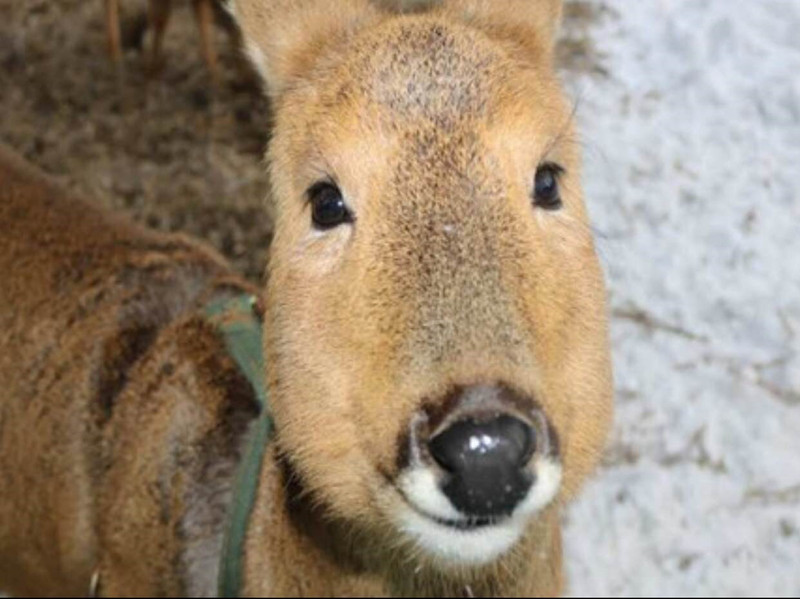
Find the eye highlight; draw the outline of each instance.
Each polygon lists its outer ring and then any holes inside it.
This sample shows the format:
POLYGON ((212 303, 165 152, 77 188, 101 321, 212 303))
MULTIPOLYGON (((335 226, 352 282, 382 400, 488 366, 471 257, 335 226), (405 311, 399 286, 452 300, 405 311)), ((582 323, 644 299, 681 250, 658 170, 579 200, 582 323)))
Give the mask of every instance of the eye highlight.
POLYGON ((560 193, 559 181, 564 172, 563 167, 554 163, 544 163, 538 167, 535 177, 533 197, 534 205, 545 210, 559 210, 563 205, 560 193))
POLYGON ((308 200, 311 205, 312 219, 313 225, 319 230, 328 230, 340 225, 353 222, 353 216, 346 204, 339 188, 331 182, 322 181, 314 184, 307 192, 308 200))

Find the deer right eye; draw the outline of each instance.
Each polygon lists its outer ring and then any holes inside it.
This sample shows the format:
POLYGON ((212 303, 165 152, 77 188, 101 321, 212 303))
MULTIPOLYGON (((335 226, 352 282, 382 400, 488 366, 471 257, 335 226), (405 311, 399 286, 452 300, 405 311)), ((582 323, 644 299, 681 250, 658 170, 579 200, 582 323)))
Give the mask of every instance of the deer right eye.
POLYGON ((320 230, 326 230, 331 229, 339 225, 353 222, 353 216, 345 202, 341 192, 337 186, 328 182, 318 182, 308 190, 308 199, 311 205, 313 225, 320 230))

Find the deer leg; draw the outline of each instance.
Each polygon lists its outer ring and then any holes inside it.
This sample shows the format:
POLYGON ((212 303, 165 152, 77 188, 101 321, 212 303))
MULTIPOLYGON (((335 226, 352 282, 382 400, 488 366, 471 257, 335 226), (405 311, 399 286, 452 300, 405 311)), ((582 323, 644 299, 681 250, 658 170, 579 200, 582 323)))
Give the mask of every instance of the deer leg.
POLYGON ((213 10, 212 0, 194 0, 194 5, 200 35, 202 56, 204 60, 213 80, 216 81, 218 76, 217 61, 217 56, 213 38, 214 15, 213 10))
POLYGON ((153 38, 151 58, 151 67, 153 71, 157 70, 160 65, 164 34, 168 23, 171 11, 171 0, 149 0, 148 5, 148 19, 153 32, 153 38))
POLYGON ((105 0, 106 18, 106 28, 108 44, 108 50, 110 58, 116 65, 120 65, 122 52, 121 49, 121 38, 119 18, 119 11, 118 0, 105 0))

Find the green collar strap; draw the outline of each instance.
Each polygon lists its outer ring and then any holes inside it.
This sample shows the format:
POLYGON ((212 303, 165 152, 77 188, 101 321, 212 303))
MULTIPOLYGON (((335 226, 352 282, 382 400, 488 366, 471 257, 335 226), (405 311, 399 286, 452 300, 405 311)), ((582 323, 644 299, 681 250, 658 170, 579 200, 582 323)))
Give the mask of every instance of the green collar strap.
POLYGON ((204 311, 207 320, 220 332, 228 352, 252 387, 262 410, 253 427, 241 462, 236 473, 219 564, 218 593, 220 597, 238 597, 242 587, 243 553, 249 518, 256 498, 261 467, 267 444, 272 432, 272 420, 269 413, 268 395, 264 381, 265 365, 262 347, 262 323, 254 312, 256 297, 246 294, 231 299, 219 300, 208 304, 204 311))

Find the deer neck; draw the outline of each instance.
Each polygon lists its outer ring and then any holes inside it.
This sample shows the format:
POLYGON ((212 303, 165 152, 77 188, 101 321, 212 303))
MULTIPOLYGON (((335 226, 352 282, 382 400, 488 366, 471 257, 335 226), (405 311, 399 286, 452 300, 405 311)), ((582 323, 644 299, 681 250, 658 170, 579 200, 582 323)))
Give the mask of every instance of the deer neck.
POLYGON ((461 596, 553 596, 561 593, 563 585, 561 566, 561 542, 558 506, 553 506, 532 523, 529 533, 515 550, 491 566, 477 572, 443 571, 428 564, 418 564, 394 558, 381 549, 381 532, 357 530, 325 516, 322 510, 314 505, 285 460, 279 456, 275 443, 271 443, 262 467, 257 498, 252 513, 245 546, 242 596, 461 596))

